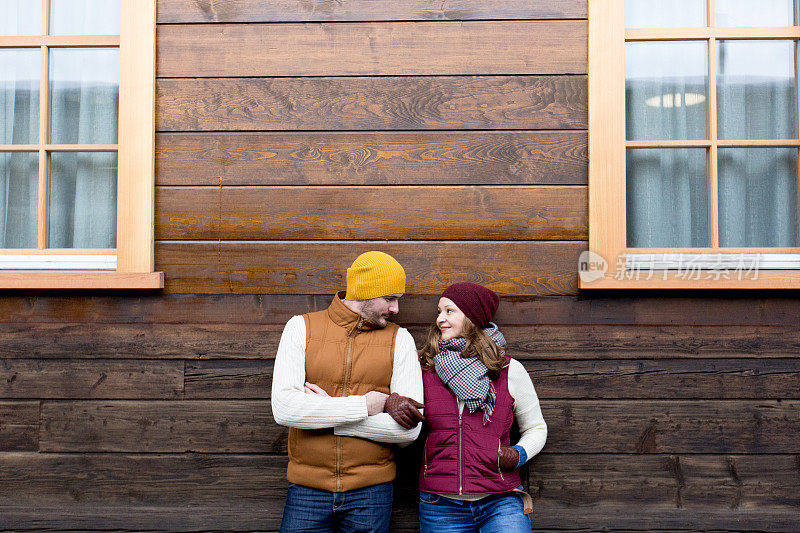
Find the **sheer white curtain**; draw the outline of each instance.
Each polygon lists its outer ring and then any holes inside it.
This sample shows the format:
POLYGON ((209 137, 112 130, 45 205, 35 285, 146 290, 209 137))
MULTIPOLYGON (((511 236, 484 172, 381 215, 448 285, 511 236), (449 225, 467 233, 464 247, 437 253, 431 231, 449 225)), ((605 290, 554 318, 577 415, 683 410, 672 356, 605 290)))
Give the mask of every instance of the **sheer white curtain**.
MULTIPOLYGON (((50 48, 48 143, 57 144, 117 144, 119 53, 117 48, 50 48)), ((116 243, 116 188, 117 160, 115 152, 66 152, 52 151, 49 160, 49 248, 114 248, 116 243)), ((41 62, 39 49, 0 49, 0 144, 39 144, 39 86, 41 62)), ((36 153, 0 152, 0 248, 35 248, 37 244, 38 157, 36 153)), ((111 0, 50 0, 50 33, 54 35, 119 35, 120 17, 120 2, 111 0)), ((0 0, 0 24, 0 35, 39 35, 42 3, 28 0, 0 0)))
MULTIPOLYGON (((707 41, 627 42, 626 46, 626 105, 627 139, 632 140, 674 140, 707 139, 707 41)), ((798 137, 797 44, 793 41, 720 40, 716 42, 718 139, 794 139, 798 137)), ((708 182, 706 149, 658 149, 627 149, 627 203, 628 245, 632 247, 708 247, 708 182)), ((793 148, 720 148, 718 152, 719 244, 724 247, 798 247, 798 150, 793 148)), ((716 0, 718 25, 793 25, 795 5, 789 0, 746 1, 716 0)), ((691 21, 699 18, 698 8, 705 9, 705 2, 627 0, 626 18, 631 27, 654 27, 663 16, 672 26, 692 26, 691 21)))
MULTIPOLYGON (((5 49, 0 51, 0 117, 4 117, 0 125, 0 144, 34 144, 38 142, 39 106, 39 88, 40 56, 38 50, 5 49)), ((38 155, 34 152, 0 152, 0 248, 18 248, 35 247, 37 242, 38 155)))

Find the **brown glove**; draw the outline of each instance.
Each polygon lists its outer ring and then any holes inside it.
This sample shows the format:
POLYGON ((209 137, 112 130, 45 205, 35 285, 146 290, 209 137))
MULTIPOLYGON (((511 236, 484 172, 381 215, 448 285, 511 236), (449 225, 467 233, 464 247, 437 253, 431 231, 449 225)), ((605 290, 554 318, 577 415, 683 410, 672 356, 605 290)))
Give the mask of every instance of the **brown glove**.
POLYGON ((402 396, 396 393, 391 393, 385 401, 384 411, 390 414, 395 421, 406 429, 410 429, 416 426, 421 421, 425 421, 424 415, 417 408, 423 408, 424 405, 408 397, 402 396))
POLYGON ((513 447, 505 446, 501 446, 500 449, 498 462, 502 471, 512 471, 516 469, 519 461, 519 451, 513 447))

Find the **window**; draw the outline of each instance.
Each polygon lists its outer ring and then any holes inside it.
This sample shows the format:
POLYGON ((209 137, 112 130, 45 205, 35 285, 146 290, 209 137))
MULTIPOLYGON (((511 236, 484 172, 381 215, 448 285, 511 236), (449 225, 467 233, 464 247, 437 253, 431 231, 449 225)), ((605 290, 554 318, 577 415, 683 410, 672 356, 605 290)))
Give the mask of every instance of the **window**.
POLYGON ((153 272, 154 116, 155 58, 155 0, 4 0, 0 5, 0 217, 0 288, 163 288, 163 274, 153 272))
POLYGON ((800 288, 800 236, 798 170, 798 41, 800 34, 797 0, 602 0, 589 2, 589 138, 590 258, 581 263, 581 288, 800 288))

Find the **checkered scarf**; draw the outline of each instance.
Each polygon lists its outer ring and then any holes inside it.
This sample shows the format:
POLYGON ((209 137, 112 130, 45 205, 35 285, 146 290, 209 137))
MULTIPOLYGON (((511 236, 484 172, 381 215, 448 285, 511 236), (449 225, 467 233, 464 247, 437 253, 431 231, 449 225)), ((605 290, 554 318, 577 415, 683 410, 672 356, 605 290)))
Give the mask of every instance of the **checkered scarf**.
MULTIPOLYGON (((494 410, 496 394, 488 373, 487 367, 476 357, 465 358, 461 355, 468 341, 464 338, 454 338, 446 341, 439 341, 439 353, 434 357, 435 369, 440 378, 467 407, 471 414, 480 408, 484 411, 484 425, 491 421, 490 417, 494 410)), ((506 341, 496 324, 490 322, 489 327, 482 330, 502 349, 506 348, 506 341)))

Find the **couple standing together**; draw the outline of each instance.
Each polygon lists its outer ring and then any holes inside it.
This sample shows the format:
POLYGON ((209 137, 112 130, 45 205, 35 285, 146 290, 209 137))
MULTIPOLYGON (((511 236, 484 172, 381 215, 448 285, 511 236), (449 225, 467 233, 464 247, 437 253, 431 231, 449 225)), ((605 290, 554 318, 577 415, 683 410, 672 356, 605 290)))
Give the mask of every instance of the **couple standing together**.
POLYGON ((522 490, 518 468, 543 448, 547 432, 533 385, 523 365, 505 355, 505 340, 493 320, 500 299, 492 290, 468 282, 448 286, 439 299, 436 319, 419 353, 409 332, 387 320, 396 312, 407 281, 402 266, 388 254, 373 251, 360 255, 347 270, 347 291, 336 295, 328 309, 291 318, 284 328, 276 357, 272 388, 272 409, 276 422, 289 427, 288 490, 280 532, 389 532, 395 471, 392 445, 406 446, 418 438, 424 421, 427 433, 419 478, 421 532, 530 532, 530 498, 522 490), (515 419, 520 431, 520 440, 512 445, 509 432, 515 419))

